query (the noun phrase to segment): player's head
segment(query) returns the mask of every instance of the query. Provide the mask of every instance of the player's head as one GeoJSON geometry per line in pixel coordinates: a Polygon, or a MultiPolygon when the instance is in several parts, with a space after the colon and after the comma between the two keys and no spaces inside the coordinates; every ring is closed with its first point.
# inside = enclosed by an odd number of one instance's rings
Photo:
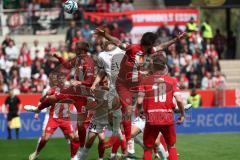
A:
{"type": "Polygon", "coordinates": [[[154,46],[155,42],[157,39],[157,35],[155,33],[151,32],[148,32],[144,33],[141,39],[141,42],[140,42],[143,47],[144,47],[144,51],[146,52],[150,51],[148,50],[150,49],[154,46]]]}
{"type": "Polygon", "coordinates": [[[75,51],[77,55],[77,56],[82,55],[86,55],[89,50],[90,47],[88,43],[86,42],[77,42],[76,45],[76,51],[75,51]]]}
{"type": "Polygon", "coordinates": [[[163,71],[165,70],[167,65],[167,61],[166,57],[162,54],[157,54],[153,56],[152,59],[152,66],[153,72],[159,71],[163,71]]]}
{"type": "Polygon", "coordinates": [[[54,71],[50,73],[49,76],[49,83],[50,87],[57,86],[58,82],[58,76],[57,75],[58,73],[54,71]]]}
{"type": "Polygon", "coordinates": [[[60,87],[60,88],[64,86],[66,81],[66,75],[65,74],[60,72],[60,74],[59,72],[57,78],[58,76],[58,87],[60,87]]]}

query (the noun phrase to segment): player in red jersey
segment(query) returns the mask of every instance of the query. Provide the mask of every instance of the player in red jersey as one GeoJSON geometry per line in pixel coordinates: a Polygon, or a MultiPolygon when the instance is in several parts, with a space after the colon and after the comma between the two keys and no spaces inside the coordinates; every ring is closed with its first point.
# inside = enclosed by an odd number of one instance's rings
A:
{"type": "Polygon", "coordinates": [[[164,138],[168,148],[169,156],[169,160],[176,160],[178,159],[177,155],[177,151],[175,147],[176,138],[176,134],[174,122],[174,118],[173,109],[174,105],[173,102],[173,98],[175,98],[180,112],[180,116],[178,119],[177,124],[183,123],[185,116],[183,100],[182,99],[178,89],[176,79],[170,77],[162,72],[166,67],[166,58],[162,55],[157,55],[153,57],[153,74],[143,79],[140,84],[139,89],[140,90],[138,100],[138,104],[143,104],[143,108],[146,118],[146,125],[144,131],[143,139],[145,147],[144,152],[144,160],[152,160],[152,150],[157,137],[160,131],[164,138]]]}
{"type": "MultiPolygon", "coordinates": [[[[77,158],[76,155],[78,148],[78,143],[79,143],[77,138],[74,134],[70,118],[70,104],[64,103],[55,103],[57,104],[51,106],[47,109],[47,113],[46,113],[43,125],[43,131],[42,135],[39,139],[37,147],[35,151],[29,156],[29,160],[35,160],[39,155],[42,149],[43,149],[51,135],[55,132],[57,128],[60,128],[63,132],[66,138],[66,139],[70,140],[71,159],[73,160],[77,158]]],[[[47,87],[44,91],[42,100],[47,95],[52,95],[59,91],[62,86],[64,85],[64,81],[65,77],[63,77],[64,75],[59,74],[55,72],[54,72],[50,74],[50,87],[52,88],[47,87]]],[[[38,119],[38,114],[36,113],[34,118],[38,119]]]]}
{"type": "Polygon", "coordinates": [[[124,130],[127,142],[131,139],[131,119],[134,93],[134,89],[138,86],[141,79],[141,68],[143,65],[146,57],[157,52],[165,49],[177,41],[185,37],[187,33],[182,33],[175,38],[165,43],[155,46],[155,42],[157,38],[157,35],[151,32],[144,33],[141,39],[140,44],[132,45],[127,45],[123,43],[118,39],[112,36],[103,30],[98,27],[95,31],[96,34],[103,36],[110,41],[111,41],[122,49],[127,50],[123,59],[122,59],[118,76],[116,83],[116,89],[119,96],[122,107],[123,121],[122,123],[124,130]]]}
{"type": "Polygon", "coordinates": [[[81,95],[84,91],[85,86],[86,87],[90,87],[92,84],[94,80],[94,63],[91,57],[87,55],[89,53],[87,53],[89,49],[89,44],[86,42],[78,42],[76,45],[76,57],[68,61],[64,61],[61,57],[54,55],[60,62],[64,67],[60,70],[68,69],[68,73],[70,73],[72,69],[75,69],[74,78],[74,80],[72,80],[71,86],[66,88],[62,88],[60,92],[52,95],[48,95],[39,105],[37,108],[33,106],[28,105],[24,107],[26,111],[38,112],[47,107],[58,102],[62,102],[66,101],[69,103],[73,103],[76,108],[78,112],[78,130],[79,138],[81,143],[81,147],[85,146],[84,145],[86,134],[86,130],[83,124],[87,114],[84,112],[82,112],[82,107],[86,105],[87,104],[87,100],[86,96],[81,95]]]}

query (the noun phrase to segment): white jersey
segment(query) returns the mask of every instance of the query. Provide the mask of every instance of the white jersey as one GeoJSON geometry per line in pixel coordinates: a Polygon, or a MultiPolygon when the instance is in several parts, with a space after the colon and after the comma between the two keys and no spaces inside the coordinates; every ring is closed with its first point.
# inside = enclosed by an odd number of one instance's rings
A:
{"type": "Polygon", "coordinates": [[[104,69],[110,81],[110,84],[115,84],[116,77],[118,74],[120,68],[120,64],[123,57],[125,53],[126,52],[122,50],[118,47],[117,46],[114,50],[108,51],[100,52],[98,56],[98,66],[100,69],[104,69]]]}

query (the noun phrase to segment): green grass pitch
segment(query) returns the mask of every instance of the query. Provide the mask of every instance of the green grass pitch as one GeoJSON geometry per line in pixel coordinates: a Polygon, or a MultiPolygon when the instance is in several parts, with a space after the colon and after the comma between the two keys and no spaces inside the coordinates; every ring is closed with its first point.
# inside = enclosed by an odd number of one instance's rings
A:
{"type": "MultiPolygon", "coordinates": [[[[178,160],[240,160],[240,134],[234,133],[230,134],[206,134],[184,135],[178,135],[177,144],[177,148],[180,155],[178,160]]],[[[38,139],[28,139],[26,140],[0,140],[0,160],[27,160],[30,153],[34,151],[38,139]]],[[[47,145],[41,153],[39,159],[40,160],[69,160],[69,148],[67,142],[63,139],[51,139],[47,145]]],[[[97,140],[95,144],[91,150],[88,160],[96,160],[98,155],[97,150],[97,140]]],[[[142,149],[138,146],[136,146],[136,151],[137,156],[141,157],[143,153],[142,149]]],[[[108,157],[110,152],[109,148],[105,153],[105,156],[108,157]]]]}

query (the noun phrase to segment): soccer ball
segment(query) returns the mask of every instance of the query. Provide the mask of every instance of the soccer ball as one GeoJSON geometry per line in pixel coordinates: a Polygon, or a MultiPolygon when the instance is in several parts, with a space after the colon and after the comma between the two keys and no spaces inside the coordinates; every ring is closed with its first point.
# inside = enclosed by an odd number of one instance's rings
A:
{"type": "Polygon", "coordinates": [[[78,7],[77,2],[76,2],[73,0],[67,0],[63,5],[64,11],[70,14],[72,14],[78,10],[78,7]]]}

